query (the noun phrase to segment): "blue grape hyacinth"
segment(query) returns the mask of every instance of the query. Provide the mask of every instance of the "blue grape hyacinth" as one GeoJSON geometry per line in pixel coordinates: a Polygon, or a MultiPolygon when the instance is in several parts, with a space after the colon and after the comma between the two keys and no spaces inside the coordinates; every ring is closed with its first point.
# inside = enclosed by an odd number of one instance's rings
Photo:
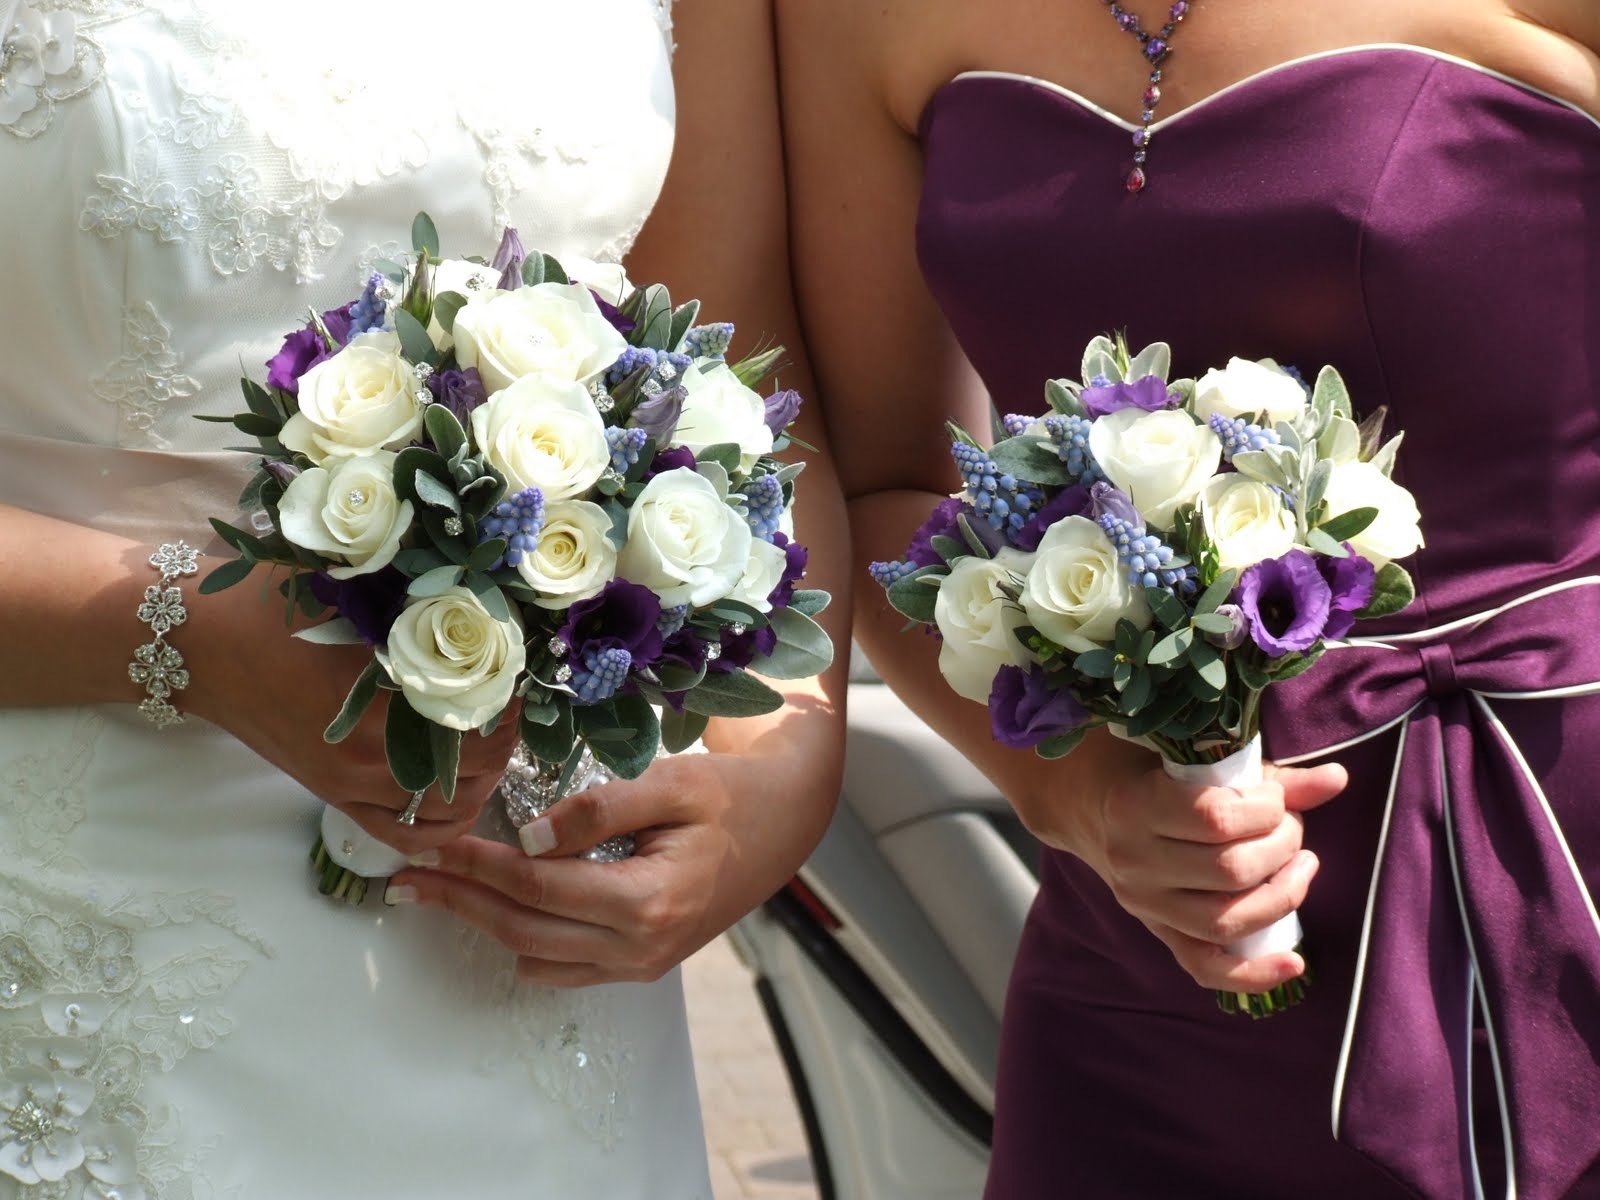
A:
{"type": "Polygon", "coordinates": [[[1056,415],[1045,419],[1046,429],[1060,459],[1077,482],[1086,487],[1107,479],[1094,457],[1089,440],[1093,421],[1085,417],[1056,415]]]}
{"type": "Polygon", "coordinates": [[[1215,412],[1207,422],[1221,442],[1224,460],[1231,463],[1235,454],[1244,451],[1259,451],[1269,446],[1281,444],[1281,438],[1272,430],[1251,423],[1242,417],[1231,418],[1215,412]]]}
{"type": "Polygon", "coordinates": [[[725,322],[693,327],[685,335],[683,346],[686,352],[694,358],[723,358],[730,347],[735,331],[734,324],[725,322]]]}
{"type": "Polygon", "coordinates": [[[1136,587],[1161,587],[1175,594],[1192,595],[1197,589],[1195,569],[1189,565],[1172,566],[1178,555],[1155,535],[1146,532],[1144,526],[1133,523],[1115,513],[1105,512],[1099,517],[1098,522],[1118,552],[1119,560],[1127,570],[1129,583],[1136,587]]]}
{"type": "Polygon", "coordinates": [[[507,542],[507,551],[489,569],[494,570],[504,565],[519,567],[525,554],[536,550],[544,519],[544,498],[538,488],[527,488],[502,500],[479,525],[479,543],[496,538],[504,538],[507,542]]]}
{"type": "Polygon", "coordinates": [[[579,704],[593,704],[611,698],[625,684],[632,665],[632,655],[627,649],[619,647],[585,651],[582,665],[574,673],[570,685],[579,704]]]}
{"type": "Polygon", "coordinates": [[[777,476],[768,474],[753,479],[738,490],[747,500],[746,518],[755,536],[770,543],[779,529],[785,510],[783,490],[777,476]]]}
{"type": "Polygon", "coordinates": [[[959,441],[952,444],[952,453],[965,485],[967,500],[991,528],[1013,535],[1022,529],[1032,515],[1044,502],[1042,490],[1005,472],[980,448],[959,441]]]}
{"type": "Polygon", "coordinates": [[[645,429],[637,428],[607,427],[604,432],[610,450],[612,471],[625,475],[638,461],[641,452],[649,436],[645,429]]]}

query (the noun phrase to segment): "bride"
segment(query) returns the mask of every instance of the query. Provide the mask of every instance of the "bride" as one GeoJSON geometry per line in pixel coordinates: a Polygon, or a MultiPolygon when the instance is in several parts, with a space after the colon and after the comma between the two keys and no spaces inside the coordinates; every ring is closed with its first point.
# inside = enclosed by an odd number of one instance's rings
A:
{"type": "MultiPolygon", "coordinates": [[[[674,19],[669,0],[539,0],[383,7],[193,0],[0,0],[0,255],[8,292],[0,346],[0,613],[7,633],[0,702],[0,1197],[278,1200],[346,1196],[691,1198],[711,1195],[676,963],[783,883],[820,835],[840,767],[829,683],[794,689],[786,712],[708,733],[709,754],[659,763],[645,778],[566,800],[525,841],[542,856],[468,836],[511,750],[506,738],[470,739],[454,807],[429,796],[410,830],[394,820],[410,798],[388,779],[379,726],[332,748],[319,735],[358,667],[343,651],[291,641],[257,587],[205,596],[179,576],[188,619],[168,635],[191,674],[182,724],[158,731],[139,712],[127,665],[148,632],[135,617],[160,544],[212,545],[205,517],[230,513],[247,465],[198,414],[233,412],[239,373],[258,371],[298,312],[344,302],[424,208],[456,254],[492,247],[503,225],[560,258],[622,259],[636,279],[659,279],[758,336],[793,345],[767,7],[740,0],[693,0],[674,19]],[[317,896],[305,858],[324,801],[427,864],[395,881],[385,905],[340,906],[317,896]],[[635,859],[603,865],[571,856],[619,831],[641,831],[635,859]]],[[[808,513],[813,578],[830,587],[831,483],[818,463],[808,513]]]]}

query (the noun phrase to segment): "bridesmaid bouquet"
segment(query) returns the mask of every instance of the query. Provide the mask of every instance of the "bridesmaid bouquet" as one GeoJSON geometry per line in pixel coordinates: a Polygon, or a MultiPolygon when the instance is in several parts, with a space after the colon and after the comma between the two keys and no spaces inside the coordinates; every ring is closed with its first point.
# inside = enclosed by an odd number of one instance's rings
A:
{"type": "MultiPolygon", "coordinates": [[[[421,214],[413,225],[414,260],[379,264],[356,301],[310,319],[268,364],[267,386],[243,380],[247,412],[221,418],[253,438],[260,467],[241,500],[257,517],[254,532],[212,520],[218,535],[239,554],[204,580],[203,593],[238,584],[260,563],[288,569],[280,585],[290,619],[328,617],[295,635],[315,643],[369,645],[373,655],[324,735],[334,743],[348,735],[381,689],[388,692],[385,747],[394,781],[416,795],[435,784],[452,799],[463,738],[493,731],[516,701],[522,746],[516,796],[540,798],[511,817],[519,826],[596,769],[633,779],[658,755],[691,747],[713,716],[749,716],[780,708],[781,695],[755,677],[803,678],[827,668],[833,647],[813,617],[829,601],[825,592],[796,590],[808,556],[790,536],[794,481],[804,465],[779,462],[801,400],[793,391],[755,392],[779,361],[778,348],[730,364],[731,324],[697,324],[698,302],[675,307],[663,286],[631,287],[619,268],[525,251],[509,229],[493,259],[441,259],[433,221],[421,214]]],[[[388,875],[403,861],[330,809],[313,856],[324,892],[359,901],[366,876],[388,875]]]]}
{"type": "MultiPolygon", "coordinates": [[[[1084,353],[1081,382],[1049,382],[1049,416],[1005,416],[990,451],[951,425],[952,450],[966,490],[941,504],[915,536],[904,561],[872,565],[892,605],[915,623],[934,626],[941,639],[940,669],[958,694],[988,706],[996,740],[1052,758],[1066,756],[1098,725],[1158,750],[1170,775],[1195,782],[1239,787],[1261,780],[1259,704],[1266,687],[1304,672],[1358,620],[1395,614],[1414,598],[1412,580],[1398,562],[1422,546],[1417,504],[1390,476],[1402,438],[1381,442],[1382,410],[1358,426],[1342,378],[1330,366],[1309,389],[1292,369],[1237,359],[1197,380],[1169,380],[1171,350],[1159,342],[1132,356],[1122,339],[1097,338],[1084,353]]],[[[1303,999],[1304,976],[1262,995],[1220,994],[1223,1010],[1265,1016],[1303,999]]],[[[1229,950],[1247,956],[1299,948],[1301,926],[1292,916],[1229,950]]]]}

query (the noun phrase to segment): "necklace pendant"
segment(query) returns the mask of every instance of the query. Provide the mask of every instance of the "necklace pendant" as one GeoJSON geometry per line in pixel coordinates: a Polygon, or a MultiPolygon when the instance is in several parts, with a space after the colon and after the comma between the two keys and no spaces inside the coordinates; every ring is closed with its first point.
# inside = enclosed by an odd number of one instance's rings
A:
{"type": "Polygon", "coordinates": [[[1126,190],[1131,194],[1138,194],[1145,189],[1147,182],[1147,175],[1141,166],[1134,166],[1126,177],[1125,184],[1126,190]]]}

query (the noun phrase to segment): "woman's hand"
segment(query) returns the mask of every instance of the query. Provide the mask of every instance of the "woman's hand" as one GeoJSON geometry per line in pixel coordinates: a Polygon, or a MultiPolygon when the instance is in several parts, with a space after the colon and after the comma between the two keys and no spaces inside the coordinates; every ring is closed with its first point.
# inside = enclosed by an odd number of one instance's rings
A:
{"type": "MultiPolygon", "coordinates": [[[[391,776],[385,752],[385,723],[389,692],[381,689],[369,710],[348,737],[333,745],[322,734],[339,712],[346,694],[373,654],[369,648],[316,645],[291,637],[274,587],[263,594],[264,569],[229,591],[189,599],[190,620],[178,634],[180,647],[190,659],[193,683],[179,701],[183,708],[222,727],[325,802],[344,811],[371,835],[405,853],[413,853],[468,833],[517,745],[516,711],[509,712],[489,738],[470,732],[463,739],[455,799],[447,805],[437,784],[428,789],[413,825],[400,825],[396,818],[412,798],[391,776]]],[[[221,560],[202,560],[200,579],[221,560]]]]}
{"type": "Polygon", "coordinates": [[[524,841],[543,852],[536,858],[516,848],[469,836],[416,858],[428,868],[408,870],[394,877],[385,898],[392,903],[420,903],[448,911],[500,941],[520,957],[519,974],[524,980],[550,986],[582,986],[611,981],[655,981],[787,883],[821,835],[838,785],[838,762],[826,755],[758,754],[696,754],[662,759],[636,781],[620,781],[564,798],[525,832],[524,841]],[[636,856],[617,863],[596,863],[570,856],[623,832],[636,832],[636,856]]]}
{"type": "Polygon", "coordinates": [[[1309,769],[1267,767],[1264,783],[1239,791],[1224,787],[1199,787],[1173,780],[1148,757],[1115,756],[1120,769],[1108,772],[1109,782],[1065,800],[1058,789],[1015,804],[1026,825],[1046,843],[1079,856],[1101,876],[1121,906],[1166,944],[1180,965],[1202,986],[1223,991],[1263,992],[1301,974],[1306,966],[1298,954],[1286,952],[1246,960],[1224,949],[1298,909],[1319,866],[1315,855],[1301,847],[1302,813],[1338,795],[1348,781],[1343,768],[1332,764],[1309,769]]]}

